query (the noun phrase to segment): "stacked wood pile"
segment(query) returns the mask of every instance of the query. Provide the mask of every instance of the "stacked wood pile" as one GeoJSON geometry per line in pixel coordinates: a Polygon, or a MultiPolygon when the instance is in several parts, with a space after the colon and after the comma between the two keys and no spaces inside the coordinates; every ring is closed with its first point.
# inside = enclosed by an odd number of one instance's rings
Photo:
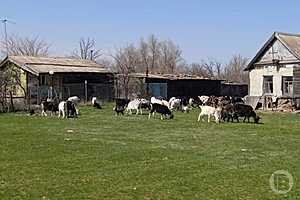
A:
{"type": "Polygon", "coordinates": [[[291,99],[279,98],[277,100],[277,111],[284,112],[292,112],[296,111],[296,106],[291,99]]]}

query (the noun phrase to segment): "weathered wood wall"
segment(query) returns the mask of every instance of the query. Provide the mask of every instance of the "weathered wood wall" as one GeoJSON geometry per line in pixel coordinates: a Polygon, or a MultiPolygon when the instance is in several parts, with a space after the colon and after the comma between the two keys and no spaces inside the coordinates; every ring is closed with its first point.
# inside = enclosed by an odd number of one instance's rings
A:
{"type": "Polygon", "coordinates": [[[195,97],[201,95],[205,95],[212,96],[210,95],[219,96],[221,95],[221,81],[219,80],[208,80],[202,79],[204,80],[169,80],[168,83],[168,88],[167,95],[168,93],[168,98],[180,96],[189,97],[195,97]]]}
{"type": "Polygon", "coordinates": [[[242,97],[246,97],[244,96],[248,95],[248,85],[246,84],[231,84],[224,83],[221,87],[221,95],[224,96],[242,97]]]}
{"type": "Polygon", "coordinates": [[[294,97],[298,97],[299,99],[300,95],[300,65],[295,65],[294,68],[294,76],[293,85],[293,89],[294,97]]]}

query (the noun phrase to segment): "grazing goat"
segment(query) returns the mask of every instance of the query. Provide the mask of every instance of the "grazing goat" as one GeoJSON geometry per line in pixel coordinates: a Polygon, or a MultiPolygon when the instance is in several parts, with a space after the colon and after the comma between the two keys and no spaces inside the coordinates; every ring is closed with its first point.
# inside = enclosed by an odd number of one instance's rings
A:
{"type": "MultiPolygon", "coordinates": [[[[80,100],[81,99],[77,96],[73,96],[71,97],[70,97],[66,100],[72,102],[76,105],[74,106],[76,106],[79,104],[80,100]]],[[[76,109],[76,115],[80,114],[79,113],[79,109],[78,111],[77,106],[76,109]]]]}
{"type": "Polygon", "coordinates": [[[136,110],[136,115],[138,115],[140,111],[142,113],[141,109],[140,108],[141,101],[139,99],[135,99],[131,101],[130,101],[127,106],[126,109],[127,114],[132,114],[132,110],[136,110]]]}
{"type": "Polygon", "coordinates": [[[67,100],[72,102],[76,105],[80,102],[80,98],[77,96],[71,96],[73,97],[69,97],[67,100]]]}
{"type": "Polygon", "coordinates": [[[239,122],[237,114],[235,113],[234,106],[233,104],[228,104],[222,107],[222,112],[221,117],[223,121],[226,121],[226,118],[228,123],[230,119],[232,123],[234,119],[236,119],[238,123],[238,120],[239,122]]]}
{"type": "Polygon", "coordinates": [[[145,99],[140,99],[140,111],[142,115],[142,109],[146,109],[151,110],[151,105],[150,101],[149,101],[145,99]]]}
{"type": "Polygon", "coordinates": [[[198,96],[199,99],[202,103],[202,105],[206,105],[208,101],[210,98],[209,96],[198,96]]]}
{"type": "Polygon", "coordinates": [[[153,115],[156,112],[161,114],[161,119],[169,117],[169,119],[173,119],[174,117],[174,116],[171,111],[167,106],[155,103],[153,104],[151,104],[151,109],[149,113],[148,119],[150,119],[152,114],[153,115]]]}
{"type": "Polygon", "coordinates": [[[98,109],[102,109],[102,108],[99,101],[98,101],[97,97],[93,97],[92,99],[92,103],[93,107],[97,108],[98,109]]]}
{"type": "Polygon", "coordinates": [[[198,97],[196,98],[190,98],[189,101],[189,106],[193,107],[194,108],[199,108],[200,105],[203,105],[203,103],[198,97]]]}
{"type": "Polygon", "coordinates": [[[116,115],[119,115],[121,113],[123,116],[124,114],[125,109],[128,104],[130,100],[126,99],[115,99],[116,103],[115,107],[113,109],[116,113],[116,115]]]}
{"type": "Polygon", "coordinates": [[[76,117],[77,115],[75,103],[71,102],[73,101],[66,100],[68,101],[63,101],[59,103],[58,107],[59,109],[59,113],[58,118],[60,118],[62,114],[62,119],[63,118],[68,117],[66,118],[72,117],[76,117]]]}
{"type": "MultiPolygon", "coordinates": [[[[220,107],[216,108],[209,106],[200,106],[201,111],[198,117],[198,120],[197,121],[199,122],[203,116],[208,116],[208,122],[210,122],[211,117],[214,117],[217,124],[218,123],[220,122],[221,114],[222,109],[220,107]]],[[[202,119],[203,121],[205,120],[203,119],[202,119]]]]}
{"type": "Polygon", "coordinates": [[[151,97],[151,101],[150,99],[151,104],[158,104],[168,106],[166,107],[170,108],[170,105],[168,101],[162,99],[154,98],[156,97],[151,97]]]}
{"type": "Polygon", "coordinates": [[[181,103],[182,102],[181,99],[180,99],[173,97],[169,100],[169,106],[171,107],[168,107],[172,110],[176,109],[179,110],[180,110],[182,106],[181,103]]]}
{"type": "Polygon", "coordinates": [[[232,107],[234,107],[234,111],[238,118],[239,117],[244,117],[243,123],[244,122],[245,122],[247,118],[248,123],[250,118],[251,117],[253,118],[255,123],[258,123],[261,118],[258,116],[256,114],[253,108],[252,107],[252,106],[244,104],[237,103],[232,107]]]}
{"type": "Polygon", "coordinates": [[[47,111],[50,111],[51,115],[54,113],[56,113],[58,110],[58,103],[57,103],[53,101],[42,101],[41,106],[41,108],[42,112],[41,111],[42,116],[47,116],[47,111]]]}

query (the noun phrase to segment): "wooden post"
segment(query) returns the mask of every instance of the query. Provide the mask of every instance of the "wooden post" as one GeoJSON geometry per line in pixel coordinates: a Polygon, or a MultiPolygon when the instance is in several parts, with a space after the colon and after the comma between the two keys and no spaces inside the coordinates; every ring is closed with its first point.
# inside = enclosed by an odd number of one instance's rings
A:
{"type": "Polygon", "coordinates": [[[84,83],[85,85],[85,103],[87,103],[88,99],[88,92],[87,83],[88,83],[86,79],[84,83]]]}

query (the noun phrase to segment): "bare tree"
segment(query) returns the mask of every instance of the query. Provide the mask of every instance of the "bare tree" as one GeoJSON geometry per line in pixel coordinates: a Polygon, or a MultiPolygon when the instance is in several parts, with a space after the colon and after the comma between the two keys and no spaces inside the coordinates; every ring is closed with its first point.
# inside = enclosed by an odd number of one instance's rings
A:
{"type": "Polygon", "coordinates": [[[143,38],[140,41],[140,47],[139,51],[141,59],[140,61],[140,65],[138,71],[144,73],[144,72],[148,73],[150,68],[151,68],[150,64],[151,62],[149,56],[149,54],[150,50],[147,42],[145,42],[143,38]]]}
{"type": "Polygon", "coordinates": [[[169,73],[173,74],[176,73],[176,68],[179,62],[182,61],[182,55],[181,57],[182,52],[180,48],[170,40],[168,40],[160,43],[161,49],[160,47],[161,53],[160,65],[164,68],[160,70],[165,73],[169,73]]]}
{"type": "Polygon", "coordinates": [[[207,70],[203,67],[204,66],[198,63],[193,63],[191,64],[190,64],[188,72],[189,74],[194,75],[205,77],[208,77],[209,76],[207,70]]]}
{"type": "Polygon", "coordinates": [[[234,55],[229,62],[225,67],[224,72],[224,76],[227,81],[242,83],[248,83],[249,81],[248,73],[243,70],[246,68],[248,62],[248,58],[246,58],[240,55],[234,55]]]}
{"type": "Polygon", "coordinates": [[[163,41],[159,41],[154,35],[150,35],[149,39],[146,41],[143,39],[141,39],[140,44],[139,50],[141,58],[140,59],[140,66],[139,70],[143,71],[144,73],[148,68],[150,73],[176,73],[176,69],[179,65],[181,60],[182,61],[183,61],[182,56],[181,57],[182,52],[178,45],[177,45],[170,40],[163,41]]]}
{"type": "Polygon", "coordinates": [[[145,72],[148,68],[148,72],[151,73],[155,73],[158,67],[159,49],[159,40],[154,36],[156,35],[150,35],[147,41],[146,41],[142,38],[140,41],[139,53],[141,57],[140,60],[140,71],[145,72]]]}
{"type": "Polygon", "coordinates": [[[5,110],[6,100],[7,96],[10,96],[10,100],[11,110],[14,111],[14,109],[12,95],[17,92],[20,91],[23,93],[24,97],[24,102],[26,106],[27,102],[28,97],[26,88],[23,86],[21,78],[22,71],[18,68],[13,65],[9,65],[11,66],[6,67],[6,69],[2,69],[0,72],[1,79],[0,82],[0,94],[1,98],[0,101],[3,109],[5,110]]]}
{"type": "Polygon", "coordinates": [[[7,45],[5,41],[1,42],[1,51],[3,54],[14,55],[34,56],[48,56],[49,52],[49,48],[50,46],[48,43],[41,39],[37,36],[32,38],[26,37],[23,38],[16,35],[12,35],[7,39],[8,52],[6,52],[6,48],[3,48],[7,45]]]}
{"type": "Polygon", "coordinates": [[[158,50],[159,46],[159,42],[157,38],[153,35],[152,35],[149,37],[148,44],[150,51],[150,62],[151,60],[150,67],[150,71],[154,73],[155,68],[155,64],[157,63],[158,50]]]}
{"type": "Polygon", "coordinates": [[[215,78],[219,79],[223,78],[223,68],[221,63],[213,59],[207,60],[209,61],[202,60],[201,63],[192,63],[189,67],[189,68],[188,72],[193,75],[203,76],[204,77],[215,78]]]}
{"type": "Polygon", "coordinates": [[[128,99],[129,91],[130,74],[134,72],[136,72],[135,71],[139,63],[139,54],[137,50],[132,43],[131,45],[125,46],[127,47],[117,49],[115,54],[111,56],[114,58],[115,62],[115,67],[117,71],[120,76],[119,81],[120,79],[122,89],[123,87],[124,95],[128,99]]]}
{"type": "Polygon", "coordinates": [[[82,59],[88,59],[96,61],[102,54],[100,50],[96,48],[96,44],[95,40],[88,37],[89,38],[81,38],[79,42],[79,48],[74,50],[72,53],[71,57],[82,59]]]}

